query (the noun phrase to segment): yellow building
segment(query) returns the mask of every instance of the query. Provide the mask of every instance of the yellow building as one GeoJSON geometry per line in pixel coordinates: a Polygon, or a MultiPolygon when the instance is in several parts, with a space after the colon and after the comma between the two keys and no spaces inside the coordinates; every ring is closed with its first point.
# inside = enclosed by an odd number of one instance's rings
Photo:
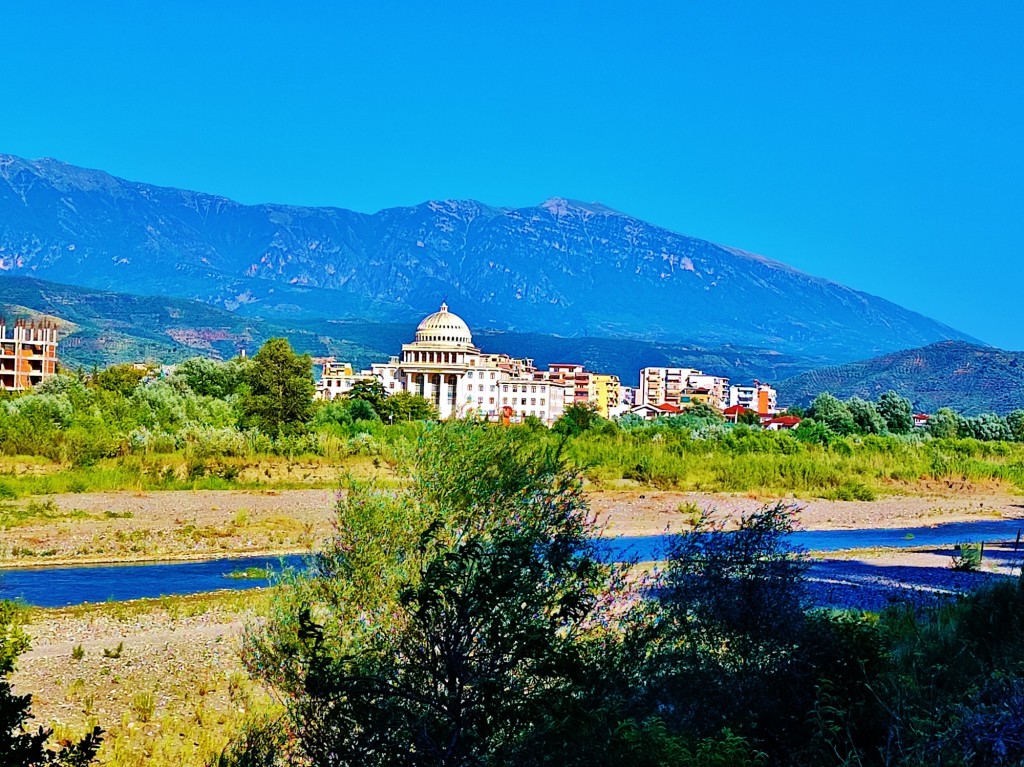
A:
{"type": "Polygon", "coordinates": [[[617,415],[621,408],[621,386],[618,376],[607,374],[591,373],[589,384],[589,401],[594,404],[598,412],[602,417],[607,418],[617,415]]]}

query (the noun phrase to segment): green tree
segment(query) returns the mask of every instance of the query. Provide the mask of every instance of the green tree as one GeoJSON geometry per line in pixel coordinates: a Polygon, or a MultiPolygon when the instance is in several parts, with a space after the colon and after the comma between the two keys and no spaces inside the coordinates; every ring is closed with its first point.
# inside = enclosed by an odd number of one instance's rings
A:
{"type": "Polygon", "coordinates": [[[705,509],[693,531],[675,536],[668,548],[664,574],[659,586],[658,631],[651,634],[666,650],[655,662],[667,666],[652,675],[664,680],[662,707],[675,711],[680,720],[703,736],[712,735],[724,725],[757,733],[766,742],[779,742],[803,718],[814,694],[805,679],[809,672],[798,650],[804,627],[804,575],[809,564],[805,555],[792,547],[787,538],[792,531],[795,508],[781,503],[742,517],[738,529],[725,534],[725,523],[705,509]]]}
{"type": "Polygon", "coordinates": [[[1011,434],[1011,438],[1015,441],[1024,442],[1024,410],[1017,410],[1010,412],[1007,416],[1007,424],[1011,434]]]}
{"type": "Polygon", "coordinates": [[[147,374],[147,370],[135,368],[133,365],[125,363],[112,366],[93,374],[93,384],[103,390],[117,393],[126,396],[130,395],[138,386],[141,381],[147,374]]]}
{"type": "Polygon", "coordinates": [[[62,767],[85,767],[93,762],[102,739],[102,729],[97,727],[80,741],[66,745],[57,752],[46,745],[53,731],[42,727],[34,731],[27,730],[26,726],[31,717],[31,695],[14,695],[8,677],[14,671],[16,658],[29,648],[29,642],[20,625],[18,607],[9,601],[0,601],[0,763],[7,767],[42,767],[47,764],[62,767]]]}
{"type": "Polygon", "coordinates": [[[736,424],[743,424],[751,426],[760,426],[761,422],[760,415],[755,411],[750,409],[746,409],[738,415],[736,419],[736,424]]]}
{"type": "Polygon", "coordinates": [[[895,434],[907,434],[913,429],[913,413],[911,402],[894,391],[890,390],[880,396],[877,405],[878,412],[884,420],[889,431],[895,434]]]}
{"type": "Polygon", "coordinates": [[[949,408],[941,408],[936,413],[932,414],[928,422],[928,431],[933,437],[938,438],[954,439],[961,436],[965,436],[968,429],[965,419],[958,413],[949,408]]]}
{"type": "Polygon", "coordinates": [[[428,420],[437,420],[437,411],[429,401],[420,395],[404,391],[399,391],[384,398],[380,405],[381,409],[378,413],[383,421],[390,422],[428,420]]]}
{"type": "Polygon", "coordinates": [[[1008,441],[1012,439],[1012,433],[1008,425],[1007,420],[995,413],[985,413],[966,419],[965,424],[970,436],[976,439],[984,441],[1008,441]]]}
{"type": "Polygon", "coordinates": [[[819,422],[811,417],[806,417],[799,423],[794,432],[795,436],[798,441],[810,444],[817,444],[827,447],[836,437],[836,433],[829,428],[826,424],[819,422]]]}
{"type": "Polygon", "coordinates": [[[367,400],[361,399],[354,399],[348,403],[347,411],[353,422],[368,421],[374,421],[379,420],[379,415],[367,400]]]}
{"type": "Polygon", "coordinates": [[[223,399],[238,392],[243,380],[244,365],[238,361],[222,362],[203,357],[195,357],[186,360],[177,365],[174,374],[174,378],[180,378],[195,394],[223,399]]]}
{"type": "Polygon", "coordinates": [[[722,413],[715,408],[703,402],[698,402],[689,407],[684,410],[684,414],[693,418],[704,419],[718,421],[723,421],[722,413]]]}
{"type": "Polygon", "coordinates": [[[882,434],[886,432],[887,428],[886,422],[879,413],[874,403],[862,399],[858,397],[852,397],[845,403],[852,417],[858,432],[862,434],[882,434]]]}
{"type": "Polygon", "coordinates": [[[837,434],[844,435],[854,434],[857,430],[853,417],[846,405],[829,393],[822,393],[814,399],[807,414],[815,421],[824,425],[837,434]]]}
{"type": "Polygon", "coordinates": [[[361,400],[369,404],[377,415],[381,414],[385,407],[384,402],[387,397],[387,393],[379,379],[374,378],[356,381],[344,397],[349,401],[361,400]]]}
{"type": "Polygon", "coordinates": [[[312,376],[311,359],[308,354],[297,355],[285,338],[272,338],[263,345],[246,368],[245,379],[249,390],[243,399],[243,411],[259,428],[269,434],[276,435],[307,421],[312,417],[315,386],[312,376]]]}
{"type": "Polygon", "coordinates": [[[555,432],[570,436],[576,436],[600,425],[604,420],[597,411],[596,406],[592,403],[574,403],[566,407],[562,415],[555,423],[553,427],[555,432]]]}
{"type": "Polygon", "coordinates": [[[283,693],[299,760],[312,765],[425,766],[579,764],[580,724],[605,704],[586,680],[594,674],[591,660],[610,621],[618,571],[600,562],[579,477],[523,430],[486,429],[454,422],[430,430],[416,452],[409,483],[397,490],[355,483],[339,502],[336,532],[314,564],[313,576],[299,579],[279,597],[274,619],[249,634],[246,653],[247,666],[283,693]]]}

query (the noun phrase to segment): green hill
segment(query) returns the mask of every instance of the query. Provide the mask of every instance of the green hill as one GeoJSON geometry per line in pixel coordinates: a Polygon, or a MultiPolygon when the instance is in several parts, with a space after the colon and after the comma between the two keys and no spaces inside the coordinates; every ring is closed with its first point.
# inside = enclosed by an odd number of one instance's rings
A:
{"type": "MultiPolygon", "coordinates": [[[[168,363],[199,355],[228,359],[244,349],[251,354],[269,337],[286,336],[296,349],[318,356],[333,356],[361,368],[400,353],[401,345],[413,339],[416,323],[385,323],[347,320],[270,320],[248,317],[192,300],[127,294],[53,283],[32,278],[0,276],[0,314],[9,319],[51,317],[62,324],[60,358],[67,367],[88,367],[118,362],[152,360],[168,363]]],[[[483,329],[474,332],[474,342],[486,351],[533,358],[540,367],[556,362],[578,362],[593,370],[617,374],[626,385],[636,385],[641,366],[691,366],[738,380],[779,380],[821,364],[821,359],[742,347],[711,348],[628,339],[557,336],[483,329]]]]}
{"type": "Polygon", "coordinates": [[[62,326],[59,354],[63,365],[70,367],[102,366],[118,362],[152,360],[169,363],[199,355],[228,359],[243,349],[251,353],[270,337],[286,335],[299,350],[322,354],[335,351],[343,355],[371,357],[375,351],[336,338],[329,344],[313,331],[241,316],[194,301],[162,297],[141,296],[70,286],[24,277],[0,276],[0,314],[10,320],[52,318],[62,326]]]}
{"type": "Polygon", "coordinates": [[[1004,414],[1012,410],[1024,407],[1024,352],[1013,352],[955,341],[947,341],[857,362],[819,368],[785,380],[778,387],[780,403],[805,405],[819,393],[827,391],[841,398],[856,396],[873,400],[890,388],[909,398],[917,411],[932,412],[943,407],[949,407],[969,415],[992,411],[1004,414]]]}

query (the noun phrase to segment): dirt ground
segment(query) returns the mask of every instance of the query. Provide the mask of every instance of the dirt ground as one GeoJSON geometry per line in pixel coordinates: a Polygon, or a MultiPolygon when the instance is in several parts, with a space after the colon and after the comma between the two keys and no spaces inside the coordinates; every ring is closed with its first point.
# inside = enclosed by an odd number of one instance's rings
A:
{"type": "Polygon", "coordinates": [[[245,676],[239,654],[242,627],[254,616],[246,601],[254,597],[220,594],[32,612],[27,628],[33,648],[20,657],[12,682],[15,692],[31,692],[35,721],[55,728],[57,739],[75,739],[98,723],[107,732],[100,753],[100,763],[126,767],[138,765],[202,765],[224,746],[231,733],[252,713],[270,709],[269,696],[245,676]]]}
{"type": "MultiPolygon", "coordinates": [[[[232,491],[202,491],[114,492],[57,495],[44,499],[21,500],[19,504],[37,503],[38,515],[0,532],[0,567],[105,562],[161,560],[292,553],[305,550],[330,533],[336,493],[328,490],[232,491]]],[[[890,496],[867,502],[784,499],[798,507],[798,522],[803,529],[820,529],[911,526],[983,518],[1024,517],[1024,497],[1005,494],[982,493],[974,494],[919,496],[890,496]]],[[[732,519],[763,506],[765,500],[736,495],[646,491],[603,491],[590,494],[591,507],[605,535],[654,535],[688,528],[696,511],[708,508],[732,519]]]]}
{"type": "MultiPolygon", "coordinates": [[[[117,767],[203,764],[253,711],[265,711],[272,705],[265,692],[246,678],[239,659],[241,628],[253,618],[257,592],[197,596],[32,612],[32,650],[22,657],[12,680],[16,691],[31,692],[38,722],[56,725],[58,736],[75,737],[97,722],[109,732],[100,762],[117,767]]],[[[330,533],[335,492],[319,490],[225,491],[72,494],[53,496],[37,518],[0,532],[0,566],[206,557],[301,551],[330,533]]],[[[987,554],[980,573],[954,573],[950,568],[950,552],[940,550],[862,551],[837,554],[813,564],[808,578],[818,604],[881,609],[895,598],[928,599],[948,595],[1020,569],[1018,554],[995,546],[987,554]]],[[[1018,496],[978,492],[970,495],[892,496],[869,502],[797,501],[799,524],[805,529],[914,526],[978,518],[1024,517],[1024,499],[1018,496]]],[[[606,535],[653,535],[688,528],[696,512],[708,507],[729,518],[758,509],[766,501],[742,496],[666,492],[606,491],[591,494],[591,507],[606,535]]]]}

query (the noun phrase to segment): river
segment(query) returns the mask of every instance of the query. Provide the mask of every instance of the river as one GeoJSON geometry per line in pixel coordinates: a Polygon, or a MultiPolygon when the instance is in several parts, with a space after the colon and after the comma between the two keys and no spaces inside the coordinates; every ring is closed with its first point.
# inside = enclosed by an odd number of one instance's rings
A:
{"type": "MultiPolygon", "coordinates": [[[[93,602],[113,601],[199,593],[225,589],[244,589],[267,586],[271,581],[265,577],[231,578],[231,574],[252,568],[280,572],[283,567],[303,567],[303,557],[295,555],[287,557],[257,557],[178,562],[24,568],[0,570],[0,599],[17,599],[41,607],[57,607],[93,602]]],[[[949,523],[923,527],[846,530],[798,531],[789,536],[793,545],[815,553],[865,548],[948,547],[959,542],[997,541],[1015,540],[1024,523],[1020,518],[949,523]]],[[[653,561],[662,556],[669,539],[665,536],[602,538],[600,544],[610,559],[618,561],[653,561]]]]}

